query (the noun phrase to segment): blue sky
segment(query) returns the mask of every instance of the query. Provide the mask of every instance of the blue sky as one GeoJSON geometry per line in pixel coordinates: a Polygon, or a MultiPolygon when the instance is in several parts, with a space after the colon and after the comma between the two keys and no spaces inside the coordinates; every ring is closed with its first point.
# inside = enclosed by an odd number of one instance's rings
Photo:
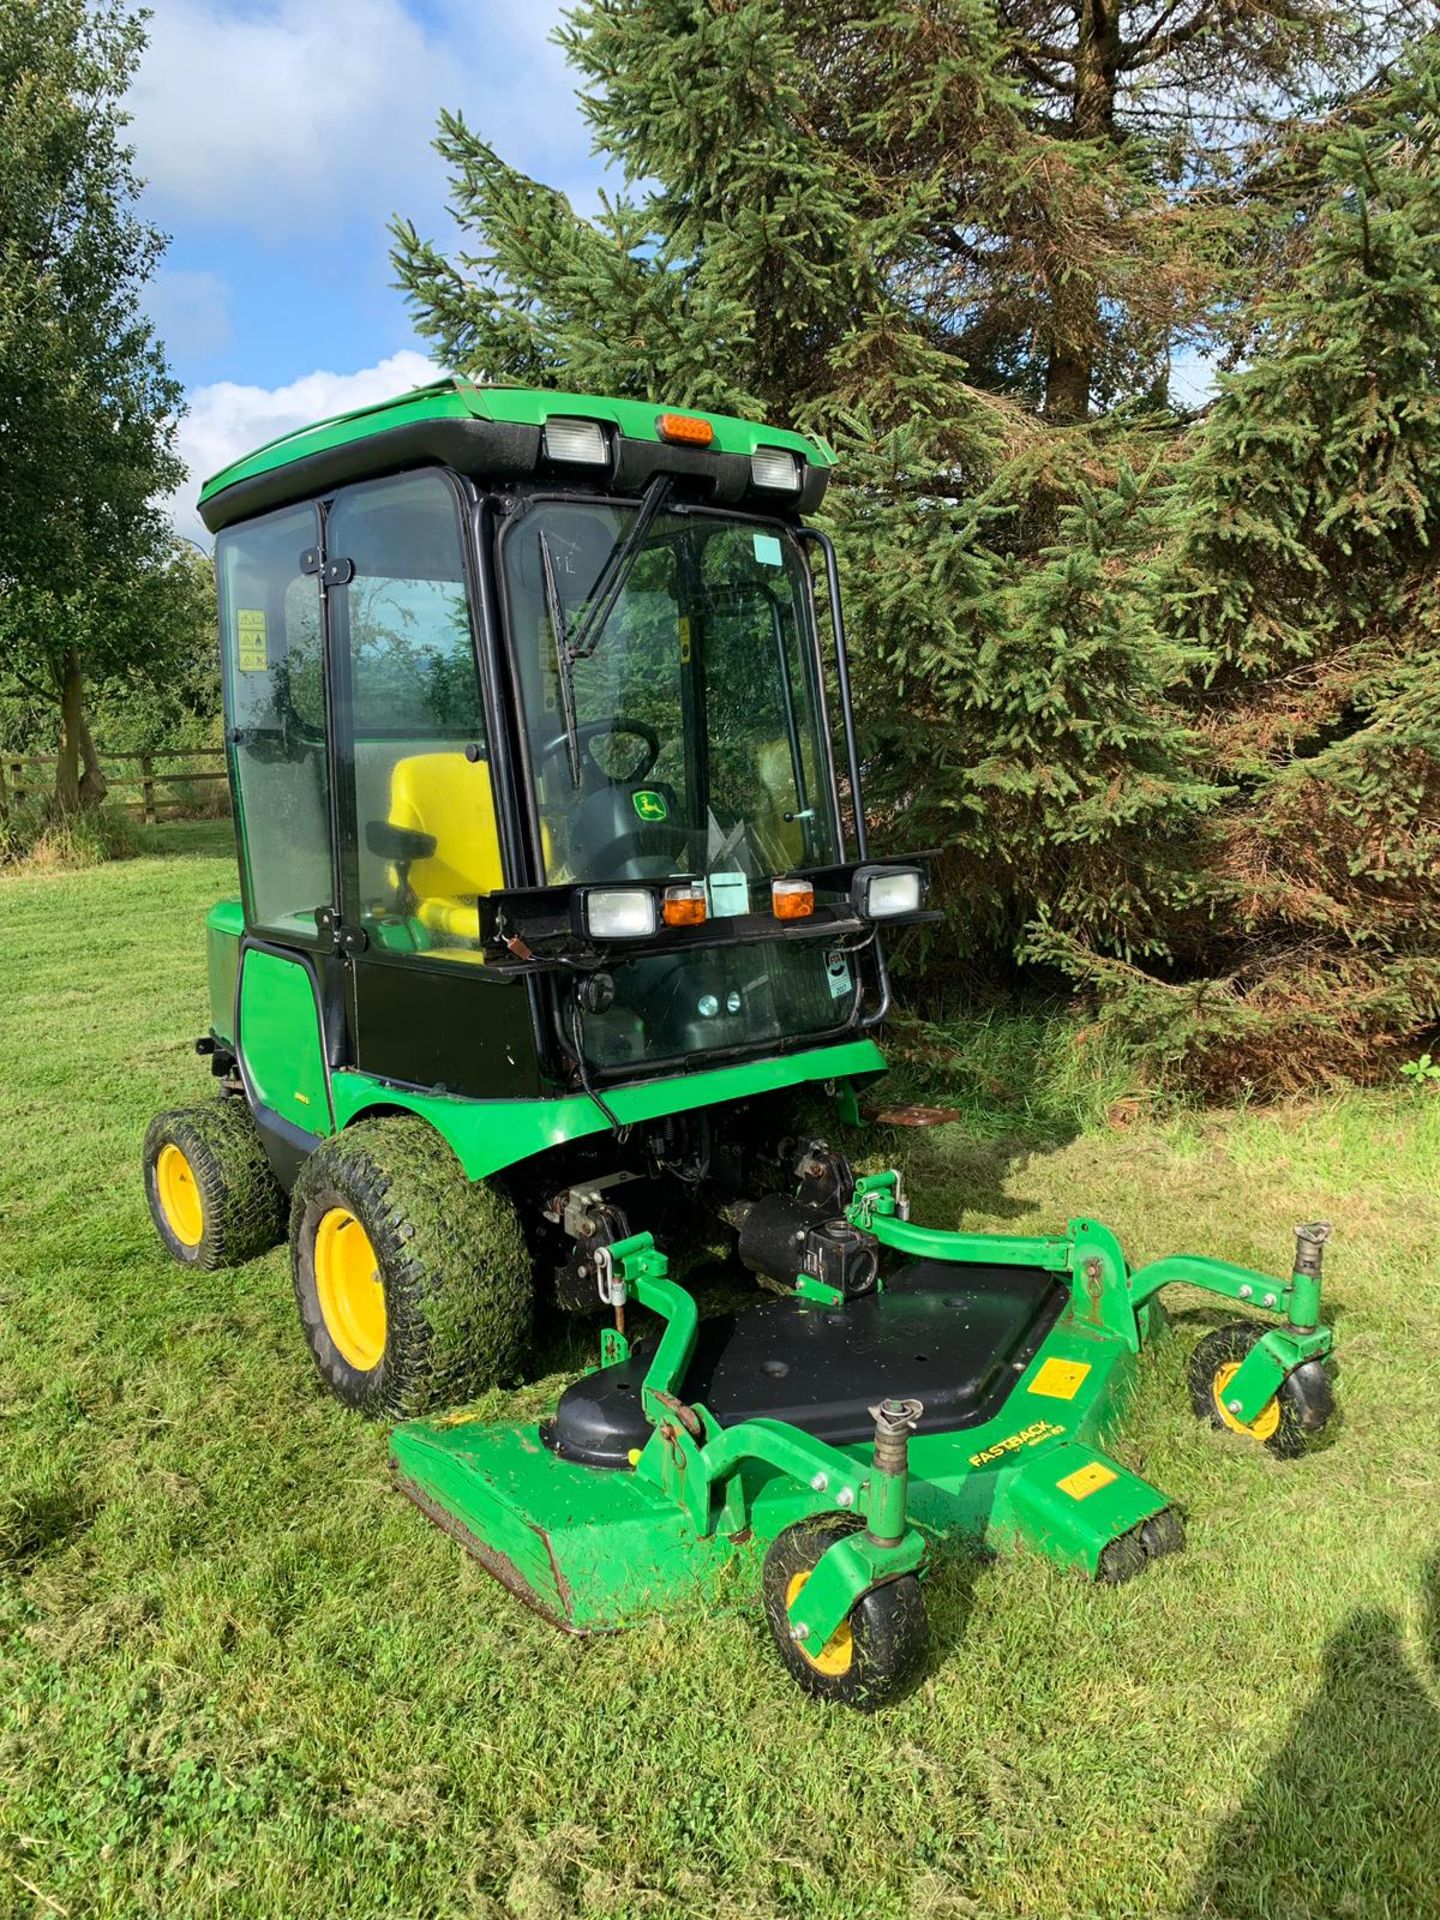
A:
{"type": "MultiPolygon", "coordinates": [[[[149,304],[189,400],[179,439],[191,476],[171,506],[178,528],[196,537],[203,532],[192,505],[200,482],[233,457],[288,429],[420,383],[434,371],[391,279],[385,225],[399,211],[444,245],[453,237],[443,167],[430,146],[441,108],[459,109],[508,161],[567,192],[581,211],[594,210],[603,179],[576,101],[573,77],[550,38],[563,10],[557,0],[151,0],[150,45],[132,93],[133,137],[150,216],[173,238],[149,304]]],[[[1177,397],[1194,402],[1209,388],[1207,370],[1193,359],[1175,368],[1177,397]]]]}
{"type": "Polygon", "coordinates": [[[428,378],[426,352],[390,279],[385,223],[398,210],[442,242],[450,237],[443,167],[429,147],[441,108],[458,108],[512,162],[567,191],[582,210],[594,208],[601,178],[562,55],[548,40],[562,10],[555,0],[214,0],[151,0],[150,45],[131,97],[132,131],[149,214],[172,239],[149,304],[190,402],[180,441],[192,475],[174,508],[178,526],[198,532],[191,506],[199,481],[228,458],[289,427],[428,378]]]}

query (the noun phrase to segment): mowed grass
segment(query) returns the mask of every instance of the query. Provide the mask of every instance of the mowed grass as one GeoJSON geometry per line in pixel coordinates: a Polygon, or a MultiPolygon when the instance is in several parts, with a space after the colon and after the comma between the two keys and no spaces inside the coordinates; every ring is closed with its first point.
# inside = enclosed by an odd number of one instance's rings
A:
{"type": "MultiPolygon", "coordinates": [[[[1184,1404],[1184,1358],[1213,1313],[1195,1297],[1175,1301],[1175,1338],[1153,1350],[1115,1450],[1184,1505],[1191,1547],[1125,1589],[1097,1590],[1038,1561],[943,1565],[928,1586],[935,1645],[925,1683],[900,1706],[871,1721],[808,1704],[783,1677],[749,1591],[713,1617],[675,1615],[593,1643],[565,1639],[521,1608],[387,1486],[385,1437],[324,1398],[298,1331],[283,1251],[236,1272],[190,1275],[164,1257],[145,1214],[137,1155],[151,1112],[210,1092],[190,1041],[206,1024],[200,915],[233,882],[224,827],[163,834],[156,855],[100,869],[0,881],[0,1915],[294,1916],[916,1916],[1421,1916],[1440,1912],[1440,1101],[1422,1095],[1261,1112],[1087,1125],[1083,1098],[1046,1099],[1031,1037],[998,1026],[930,1075],[929,1090],[963,1105],[963,1124],[879,1142],[902,1155],[926,1220],[1044,1231],[1080,1211],[1112,1222],[1136,1259],[1191,1248],[1283,1270],[1295,1220],[1326,1214],[1338,1222],[1329,1294],[1340,1346],[1343,1419],[1329,1447],[1292,1466],[1197,1426],[1184,1404]]],[[[563,1384],[555,1373],[489,1405],[495,1416],[539,1411],[563,1384]]]]}

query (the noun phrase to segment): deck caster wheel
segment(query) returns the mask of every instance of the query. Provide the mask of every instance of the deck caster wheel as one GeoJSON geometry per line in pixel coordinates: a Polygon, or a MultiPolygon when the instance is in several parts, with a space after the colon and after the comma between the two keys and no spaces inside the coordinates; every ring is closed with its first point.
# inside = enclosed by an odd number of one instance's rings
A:
{"type": "Polygon", "coordinates": [[[146,1191],[153,1222],[166,1249],[182,1265],[210,1271],[241,1265],[277,1244],[284,1235],[285,1198],[267,1160],[261,1138],[246,1103],[238,1097],[224,1097],[196,1107],[160,1113],[151,1123],[142,1149],[146,1191]]]}
{"type": "Polygon", "coordinates": [[[1285,1378],[1277,1392],[1252,1423],[1242,1422],[1226,1405],[1226,1391],[1246,1357],[1265,1331],[1254,1323],[1235,1322],[1215,1330],[1200,1341],[1189,1363],[1189,1385],[1194,1413],[1217,1429],[1227,1429],[1258,1441],[1279,1458],[1295,1458],[1324,1431],[1334,1412],[1333,1388],[1321,1360],[1306,1361],[1285,1378]]]}
{"type": "Polygon", "coordinates": [[[918,1580],[911,1572],[865,1593],[824,1646],[813,1651],[792,1637],[787,1611],[826,1550],[842,1535],[865,1530],[863,1521],[838,1514],[802,1521],[779,1534],[766,1555],[762,1580],[766,1616],[785,1667],[802,1688],[813,1695],[870,1713],[900,1696],[919,1674],[928,1645],[928,1623],[918,1580]]]}

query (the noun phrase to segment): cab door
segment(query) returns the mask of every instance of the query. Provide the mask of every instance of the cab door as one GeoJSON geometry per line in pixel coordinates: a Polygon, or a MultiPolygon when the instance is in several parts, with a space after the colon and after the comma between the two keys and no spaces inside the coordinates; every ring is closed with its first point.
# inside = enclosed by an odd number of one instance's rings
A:
{"type": "Polygon", "coordinates": [[[328,1072],[344,1053],[345,981],[332,947],[336,886],[333,786],[327,735],[329,704],[322,586],[315,560],[319,537],[318,509],[305,503],[224,531],[216,546],[227,736],[245,926],[237,980],[234,1034],[248,1097],[276,1172],[287,1186],[307,1151],[333,1128],[328,1072]]]}
{"type": "Polygon", "coordinates": [[[501,809],[509,803],[492,762],[468,582],[461,495],[451,475],[429,468],[345,489],[328,506],[326,551],[336,729],[343,943],[353,976],[354,1042],[357,1067],[385,1079],[490,1098],[536,1090],[529,996],[524,987],[487,978],[481,951],[478,900],[503,884],[501,809]]]}

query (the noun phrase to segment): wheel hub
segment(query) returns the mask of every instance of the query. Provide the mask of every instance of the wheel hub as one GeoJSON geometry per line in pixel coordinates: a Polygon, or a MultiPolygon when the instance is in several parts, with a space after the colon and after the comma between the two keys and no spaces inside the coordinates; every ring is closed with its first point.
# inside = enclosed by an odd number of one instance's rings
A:
{"type": "Polygon", "coordinates": [[[317,1297],[327,1330],[346,1363],[362,1372],[372,1372],[383,1356],[387,1330],[385,1301],[374,1248],[360,1221],[344,1207],[332,1207],[322,1216],[315,1233],[314,1264],[317,1297]]]}

